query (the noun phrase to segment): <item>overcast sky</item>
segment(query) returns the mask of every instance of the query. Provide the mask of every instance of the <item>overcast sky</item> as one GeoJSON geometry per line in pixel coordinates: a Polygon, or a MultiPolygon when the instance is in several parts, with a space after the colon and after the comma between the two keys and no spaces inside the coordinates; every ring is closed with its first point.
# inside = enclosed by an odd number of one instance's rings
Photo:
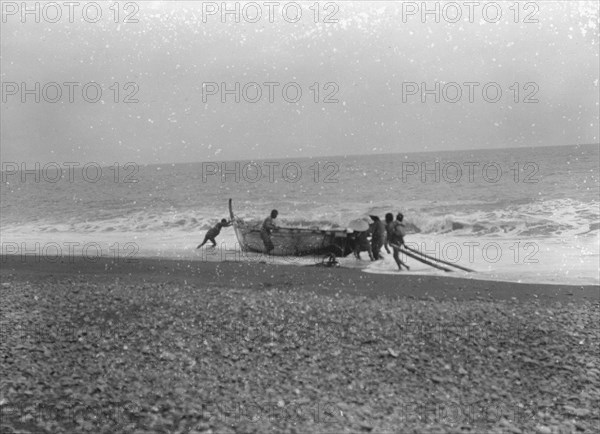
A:
{"type": "MultiPolygon", "coordinates": [[[[40,11],[40,22],[3,5],[1,40],[2,117],[1,124],[1,162],[40,161],[119,162],[156,163],[403,152],[598,143],[599,122],[599,62],[598,2],[521,2],[518,18],[512,2],[498,2],[502,16],[497,20],[495,8],[471,10],[461,1],[458,8],[445,7],[437,24],[434,15],[421,16],[420,3],[319,3],[318,24],[310,3],[302,3],[302,16],[295,24],[296,8],[276,6],[270,23],[269,8],[260,2],[262,17],[255,23],[257,9],[247,8],[239,13],[240,23],[211,9],[221,3],[181,2],[138,2],[139,9],[121,10],[118,18],[106,3],[97,23],[86,22],[79,7],[70,24],[66,5],[62,9],[62,18],[55,23],[56,10],[40,11]],[[82,86],[92,81],[102,88],[102,98],[94,104],[83,99],[82,86]],[[246,101],[241,91],[250,81],[261,84],[262,98],[257,102],[246,101]],[[219,89],[224,82],[232,90],[240,82],[240,103],[230,94],[223,103],[219,89]],[[31,90],[40,82],[39,104],[32,93],[22,102],[22,82],[31,90]],[[434,92],[421,102],[422,82],[431,90],[439,83],[439,103],[434,92]],[[63,94],[58,99],[52,82],[59,83],[63,94]],[[73,83],[73,102],[69,101],[68,81],[73,83]],[[128,12],[137,23],[123,23],[128,12]],[[297,89],[303,91],[299,100],[293,103],[297,89]],[[503,92],[497,102],[493,102],[498,88],[503,92]],[[461,20],[452,24],[458,11],[463,15],[461,20]],[[281,93],[287,82],[287,100],[281,93]],[[269,89],[273,89],[273,102],[269,102],[269,89]],[[124,103],[126,97],[140,102],[124,103]]],[[[255,87],[247,86],[246,100],[257,96],[255,87]]],[[[87,99],[95,99],[95,85],[87,86],[87,99]]],[[[94,10],[88,9],[86,19],[94,20],[94,10]]]]}

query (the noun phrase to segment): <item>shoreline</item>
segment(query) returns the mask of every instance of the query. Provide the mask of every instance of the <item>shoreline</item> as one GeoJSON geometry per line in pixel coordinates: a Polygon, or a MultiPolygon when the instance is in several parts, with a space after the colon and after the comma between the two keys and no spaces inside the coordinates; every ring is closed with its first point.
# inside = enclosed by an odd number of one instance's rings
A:
{"type": "Polygon", "coordinates": [[[0,274],[3,280],[30,281],[36,282],[73,277],[93,277],[97,282],[150,283],[156,282],[194,284],[201,287],[247,289],[252,291],[273,289],[302,292],[312,292],[320,295],[335,296],[340,294],[373,298],[377,297],[446,300],[507,300],[553,302],[567,302],[600,301],[600,285],[533,284],[451,277],[403,274],[384,274],[366,273],[359,269],[349,268],[333,268],[233,261],[220,262],[158,258],[138,258],[130,260],[108,258],[86,259],[82,257],[64,257],[52,262],[33,255],[0,255],[0,274]]]}
{"type": "MultiPolygon", "coordinates": [[[[437,276],[473,279],[481,281],[508,282],[566,286],[600,286],[596,253],[599,240],[596,236],[581,240],[582,246],[571,245],[566,249],[559,243],[536,240],[537,252],[514,239],[492,240],[478,240],[479,244],[494,246],[487,250],[498,253],[499,261],[484,258],[484,249],[467,247],[461,237],[446,237],[438,239],[414,235],[410,240],[414,247],[456,264],[474,269],[477,273],[466,273],[460,270],[450,273],[444,273],[409,258],[405,258],[412,270],[406,274],[417,276],[437,276]],[[448,252],[457,246],[462,246],[451,256],[448,252]],[[558,256],[551,253],[561,250],[558,256]],[[443,246],[449,246],[446,254],[443,246]],[[595,246],[589,244],[596,240],[595,246]]],[[[161,259],[178,261],[235,262],[259,263],[264,260],[268,263],[299,266],[312,265],[322,260],[321,256],[290,257],[280,256],[269,258],[260,253],[242,252],[234,233],[225,232],[216,249],[195,249],[201,239],[201,233],[191,232],[172,233],[168,232],[159,232],[155,234],[139,233],[103,232],[100,239],[97,232],[86,234],[71,232],[35,232],[32,227],[33,232],[3,235],[4,248],[1,254],[10,255],[39,256],[41,261],[51,262],[63,255],[67,261],[74,257],[83,256],[92,261],[101,258],[123,261],[130,259],[149,260],[161,259]]],[[[338,258],[343,268],[359,268],[365,273],[398,275],[397,268],[390,254],[383,253],[384,261],[355,261],[352,256],[338,258]]]]}

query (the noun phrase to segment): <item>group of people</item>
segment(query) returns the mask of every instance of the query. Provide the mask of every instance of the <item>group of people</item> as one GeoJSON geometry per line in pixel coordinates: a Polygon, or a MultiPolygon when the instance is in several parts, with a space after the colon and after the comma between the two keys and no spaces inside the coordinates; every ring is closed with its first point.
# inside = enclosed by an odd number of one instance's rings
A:
{"type": "Polygon", "coordinates": [[[381,247],[385,248],[386,252],[390,253],[389,247],[392,246],[393,258],[401,271],[403,266],[408,270],[411,269],[401,261],[399,256],[400,248],[404,245],[405,229],[402,213],[398,213],[395,220],[392,213],[387,213],[385,217],[385,223],[381,221],[379,217],[374,215],[369,216],[372,221],[367,230],[363,231],[354,231],[351,236],[353,243],[353,251],[356,258],[360,260],[360,252],[367,251],[370,259],[373,261],[383,259],[381,255],[381,247]],[[369,242],[369,235],[371,238],[369,242]]]}
{"type": "MultiPolygon", "coordinates": [[[[390,253],[389,247],[391,246],[393,253],[393,258],[401,271],[403,266],[408,270],[411,269],[401,261],[399,256],[400,248],[404,245],[405,229],[402,213],[398,213],[395,220],[392,213],[387,213],[385,217],[385,223],[381,221],[379,217],[374,215],[369,216],[372,221],[367,230],[363,231],[354,231],[349,238],[351,239],[353,251],[357,259],[360,259],[360,252],[367,251],[372,261],[383,259],[381,255],[381,248],[384,247],[387,253],[390,253]]],[[[275,221],[278,216],[278,211],[274,209],[261,225],[261,238],[265,246],[265,253],[270,254],[275,248],[271,238],[272,233],[277,227],[275,221]]],[[[230,226],[233,222],[223,219],[206,233],[203,243],[197,246],[198,249],[205,245],[210,240],[215,248],[216,244],[215,237],[220,234],[222,228],[230,226]]]]}

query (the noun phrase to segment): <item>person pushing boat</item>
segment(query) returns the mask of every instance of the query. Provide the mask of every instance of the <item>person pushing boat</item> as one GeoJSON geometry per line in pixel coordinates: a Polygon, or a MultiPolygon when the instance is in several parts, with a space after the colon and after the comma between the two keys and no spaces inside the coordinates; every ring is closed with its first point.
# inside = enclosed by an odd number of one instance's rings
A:
{"type": "Polygon", "coordinates": [[[395,221],[392,213],[387,213],[385,217],[387,233],[387,240],[386,245],[388,244],[392,246],[394,259],[401,272],[403,265],[408,271],[411,268],[405,264],[400,260],[399,255],[400,247],[404,246],[404,239],[405,233],[404,224],[402,223],[403,215],[399,212],[395,221]]]}
{"type": "Polygon", "coordinates": [[[270,216],[265,219],[261,227],[261,238],[265,246],[266,253],[269,254],[274,249],[274,245],[271,239],[271,234],[277,227],[274,220],[278,217],[278,211],[274,209],[271,211],[270,216]]]}
{"type": "MultiPolygon", "coordinates": [[[[383,259],[380,254],[380,250],[385,244],[386,238],[386,225],[382,222],[378,216],[370,215],[370,218],[374,221],[371,225],[372,238],[371,239],[371,247],[373,258],[376,260],[383,259]]],[[[390,253],[388,248],[385,246],[388,253],[390,253]]]]}
{"type": "Polygon", "coordinates": [[[197,246],[197,250],[198,249],[205,245],[208,241],[212,241],[212,247],[216,247],[217,243],[216,244],[215,238],[219,235],[222,228],[231,226],[232,222],[227,220],[224,218],[212,228],[208,230],[202,243],[197,246]]]}
{"type": "Polygon", "coordinates": [[[370,229],[366,229],[368,230],[355,232],[354,243],[354,254],[357,259],[361,260],[360,252],[365,251],[367,252],[371,261],[375,261],[373,254],[371,250],[371,246],[370,242],[368,238],[371,233],[370,229]]]}

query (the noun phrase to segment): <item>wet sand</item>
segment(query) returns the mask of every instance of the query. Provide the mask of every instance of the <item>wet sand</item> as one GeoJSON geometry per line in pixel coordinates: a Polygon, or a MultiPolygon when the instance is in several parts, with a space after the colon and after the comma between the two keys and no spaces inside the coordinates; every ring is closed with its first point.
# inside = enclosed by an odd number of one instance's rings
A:
{"type": "Polygon", "coordinates": [[[371,297],[381,297],[450,300],[511,300],[549,302],[579,302],[583,300],[596,301],[600,299],[600,286],[581,286],[537,284],[527,284],[432,276],[413,275],[399,272],[395,275],[381,275],[366,273],[356,269],[309,266],[303,267],[288,265],[266,264],[235,261],[227,262],[218,262],[144,258],[129,261],[100,258],[92,261],[79,257],[69,257],[53,262],[46,258],[13,255],[0,257],[1,275],[12,279],[33,281],[62,278],[70,275],[87,276],[95,282],[111,282],[116,279],[129,284],[152,282],[186,283],[200,287],[213,287],[255,290],[274,289],[294,291],[310,291],[318,294],[329,295],[341,294],[371,297]]]}

